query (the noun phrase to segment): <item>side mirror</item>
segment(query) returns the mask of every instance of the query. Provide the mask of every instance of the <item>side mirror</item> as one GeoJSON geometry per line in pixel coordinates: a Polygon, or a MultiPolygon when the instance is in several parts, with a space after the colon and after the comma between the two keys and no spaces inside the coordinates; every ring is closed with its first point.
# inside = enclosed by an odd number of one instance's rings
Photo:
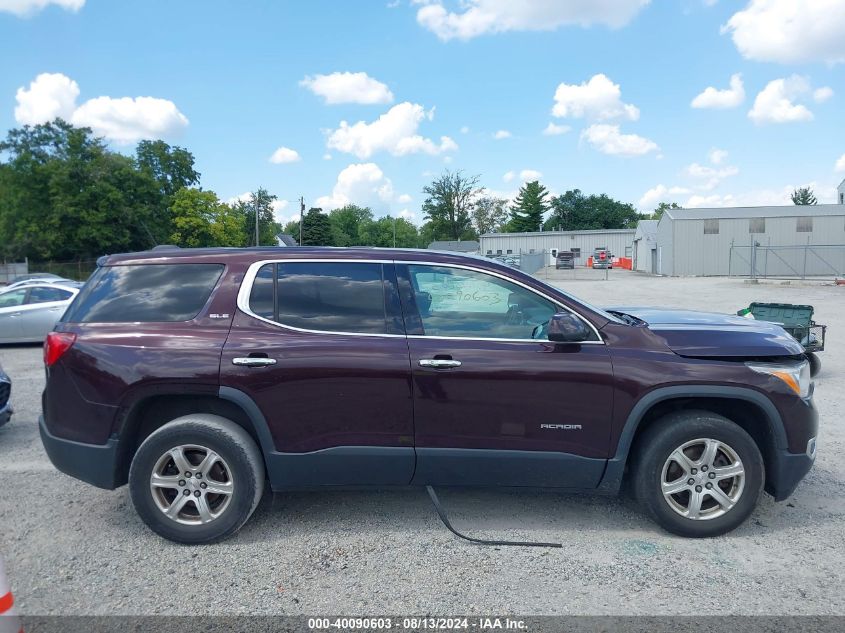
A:
{"type": "Polygon", "coordinates": [[[573,314],[568,312],[554,314],[551,318],[548,327],[547,333],[549,341],[558,342],[566,342],[573,343],[587,341],[590,337],[591,331],[583,320],[573,314]]]}

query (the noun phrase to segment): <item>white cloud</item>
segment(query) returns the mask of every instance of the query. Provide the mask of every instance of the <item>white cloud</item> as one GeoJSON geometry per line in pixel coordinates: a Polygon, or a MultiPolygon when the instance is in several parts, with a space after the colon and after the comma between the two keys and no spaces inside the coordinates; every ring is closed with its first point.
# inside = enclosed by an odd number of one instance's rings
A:
{"type": "Polygon", "coordinates": [[[384,104],[391,103],[394,97],[387,85],[369,76],[364,72],[337,72],[327,75],[306,76],[299,84],[322,98],[326,104],[342,104],[346,103],[369,104],[384,104]]]}
{"type": "Polygon", "coordinates": [[[542,132],[543,135],[550,136],[561,135],[566,133],[570,131],[572,127],[565,125],[558,125],[552,122],[550,122],[542,132]]]}
{"type": "Polygon", "coordinates": [[[722,163],[728,156],[728,151],[714,148],[708,153],[708,158],[712,164],[718,165],[722,163]]]}
{"type": "Polygon", "coordinates": [[[845,172],[845,154],[844,154],[836,161],[835,166],[835,171],[838,172],[845,172]]]}
{"type": "Polygon", "coordinates": [[[232,205],[241,202],[248,202],[251,198],[252,194],[248,191],[229,198],[225,200],[226,204],[232,205]]]}
{"type": "Polygon", "coordinates": [[[442,40],[458,39],[467,40],[481,35],[513,31],[550,31],[566,25],[586,27],[597,24],[618,28],[630,22],[639,11],[648,4],[650,0],[555,0],[464,0],[460,12],[450,12],[438,1],[422,3],[417,13],[417,20],[420,25],[436,34],[442,40]]]}
{"type": "Polygon", "coordinates": [[[563,117],[584,118],[601,121],[617,118],[622,118],[634,121],[639,118],[639,110],[635,105],[622,103],[620,86],[613,83],[605,74],[596,74],[587,81],[580,84],[559,84],[555,92],[552,113],[555,117],[563,117]]]}
{"type": "Polygon", "coordinates": [[[663,184],[659,184],[645,192],[638,202],[638,207],[642,210],[651,210],[657,206],[660,202],[675,202],[679,200],[679,196],[690,193],[689,189],[681,187],[667,187],[663,184]]]}
{"type": "Polygon", "coordinates": [[[418,224],[416,212],[406,208],[400,211],[396,216],[403,218],[408,221],[414,224],[418,224]]]}
{"type": "Polygon", "coordinates": [[[19,17],[26,17],[38,12],[50,5],[55,5],[66,10],[77,12],[84,6],[86,0],[0,0],[0,12],[4,12],[11,13],[19,17]]]}
{"type": "Polygon", "coordinates": [[[736,47],[744,57],[758,61],[777,62],[789,64],[813,62],[824,62],[831,64],[845,62],[845,3],[838,0],[750,0],[744,9],[734,14],[722,28],[722,33],[730,33],[736,47]]]}
{"type": "Polygon", "coordinates": [[[505,173],[502,178],[504,182],[508,183],[512,181],[516,178],[516,172],[515,172],[511,170],[505,173]]]}
{"type": "MultiPolygon", "coordinates": [[[[284,215],[283,212],[289,205],[289,201],[285,200],[278,200],[273,201],[272,206],[275,221],[283,225],[290,221],[289,216],[284,215]]],[[[297,213],[296,217],[298,220],[299,213],[297,213]]]]}
{"type": "Polygon", "coordinates": [[[782,123],[813,120],[813,114],[805,105],[794,103],[794,100],[809,92],[810,88],[807,79],[796,74],[790,77],[773,80],[757,95],[752,109],[748,112],[748,116],[757,124],[772,123],[782,123]]]}
{"type": "Polygon", "coordinates": [[[813,100],[818,103],[821,103],[826,101],[833,97],[834,93],[833,89],[827,86],[823,86],[813,91],[813,100]]]}
{"type": "MultiPolygon", "coordinates": [[[[790,196],[797,187],[809,187],[816,191],[824,191],[828,187],[819,187],[817,181],[794,185],[790,184],[778,189],[761,189],[735,193],[703,195],[693,195],[684,203],[684,207],[725,207],[770,206],[793,205],[790,196]]],[[[819,196],[822,203],[822,197],[819,196]]]]}
{"type": "Polygon", "coordinates": [[[30,84],[28,89],[21,87],[17,90],[16,96],[17,104],[14,111],[15,119],[18,123],[28,125],[35,125],[48,122],[59,116],[69,121],[76,107],[76,100],[80,91],[77,83],[61,73],[41,73],[30,84]]]}
{"type": "Polygon", "coordinates": [[[57,117],[62,117],[75,125],[90,127],[95,133],[119,144],[124,144],[147,138],[161,138],[177,133],[188,125],[188,120],[171,101],[152,97],[114,98],[103,96],[91,99],[77,107],[76,100],[80,92],[78,84],[61,73],[41,73],[31,82],[28,89],[23,87],[17,89],[16,98],[15,118],[18,123],[34,125],[50,121],[57,117]]]}
{"type": "Polygon", "coordinates": [[[530,182],[542,179],[543,174],[537,170],[525,169],[520,172],[520,179],[524,182],[530,182]]]}
{"type": "Polygon", "coordinates": [[[739,169],[734,166],[727,166],[720,168],[715,168],[698,164],[694,162],[686,167],[684,171],[689,176],[699,181],[703,181],[699,188],[706,190],[711,190],[718,186],[723,179],[739,174],[739,169]]]}
{"type": "Polygon", "coordinates": [[[502,129],[497,131],[492,135],[495,140],[501,140],[513,137],[510,131],[502,129]]]}
{"type": "Polygon", "coordinates": [[[462,126],[460,129],[461,134],[465,134],[469,133],[470,129],[468,126],[462,126]]]}
{"type": "Polygon", "coordinates": [[[188,120],[178,109],[172,101],[153,97],[117,98],[102,96],[83,103],[73,114],[71,121],[74,125],[90,127],[95,133],[103,136],[119,144],[128,144],[142,139],[159,138],[174,135],[188,125],[188,120]]]}
{"type": "Polygon", "coordinates": [[[342,120],[339,128],[331,132],[327,141],[328,147],[342,152],[354,154],[360,158],[367,158],[380,151],[386,151],[397,157],[415,153],[423,153],[434,155],[457,150],[458,146],[450,137],[442,136],[439,144],[418,134],[418,128],[423,119],[433,118],[433,111],[426,112],[421,105],[404,102],[395,106],[372,123],[360,121],[352,125],[342,120]]]}
{"type": "Polygon", "coordinates": [[[392,182],[375,163],[359,163],[349,165],[339,173],[331,194],[317,199],[316,206],[329,210],[353,203],[364,206],[383,207],[394,199],[394,194],[392,182]]]}
{"type": "Polygon", "coordinates": [[[280,164],[297,162],[301,160],[299,153],[293,149],[282,146],[275,150],[269,159],[270,163],[280,164]]]}
{"type": "Polygon", "coordinates": [[[656,143],[651,140],[635,134],[622,134],[618,125],[602,124],[594,124],[584,130],[580,137],[586,140],[600,152],[611,155],[630,156],[643,155],[659,149],[656,143]]]}
{"type": "Polygon", "coordinates": [[[710,108],[725,109],[739,106],[745,100],[745,93],[741,73],[736,73],[731,76],[728,89],[721,90],[711,86],[707,88],[692,100],[691,105],[694,108],[710,108]]]}
{"type": "Polygon", "coordinates": [[[412,197],[408,194],[402,194],[397,197],[396,201],[400,204],[407,204],[412,201],[412,197]]]}
{"type": "Polygon", "coordinates": [[[333,157],[332,156],[330,153],[326,153],[322,155],[323,160],[332,160],[333,157]]]}

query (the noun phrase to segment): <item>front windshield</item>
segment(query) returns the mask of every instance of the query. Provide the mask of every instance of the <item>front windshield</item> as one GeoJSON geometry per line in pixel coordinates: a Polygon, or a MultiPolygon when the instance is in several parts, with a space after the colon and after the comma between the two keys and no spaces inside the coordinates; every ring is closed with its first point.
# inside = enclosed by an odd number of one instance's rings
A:
{"type": "Polygon", "coordinates": [[[627,324],[623,320],[604,309],[593,305],[586,301],[577,297],[570,293],[556,286],[554,286],[545,281],[535,277],[534,280],[552,291],[562,294],[575,303],[580,305],[612,322],[619,324],[627,324]]]}

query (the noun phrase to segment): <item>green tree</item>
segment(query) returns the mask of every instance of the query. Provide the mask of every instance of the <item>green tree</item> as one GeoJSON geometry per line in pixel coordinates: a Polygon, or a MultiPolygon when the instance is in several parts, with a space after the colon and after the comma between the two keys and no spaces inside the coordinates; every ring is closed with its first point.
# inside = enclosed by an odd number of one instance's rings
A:
{"type": "Polygon", "coordinates": [[[552,198],[551,203],[552,212],[545,224],[545,230],[588,230],[633,228],[642,217],[631,204],[618,201],[604,194],[585,196],[579,189],[568,191],[560,196],[552,198]]]}
{"type": "Polygon", "coordinates": [[[234,208],[219,201],[215,193],[192,188],[181,188],[175,193],[173,203],[171,207],[172,229],[168,242],[183,247],[230,246],[243,246],[245,237],[244,222],[245,217],[234,208]]]}
{"type": "Polygon", "coordinates": [[[673,209],[681,209],[682,207],[675,202],[669,203],[664,202],[660,202],[653,212],[650,216],[645,216],[646,219],[660,220],[663,214],[666,210],[673,209]]]}
{"type": "Polygon", "coordinates": [[[543,223],[543,216],[550,206],[546,200],[548,193],[547,189],[537,181],[533,181],[524,184],[521,188],[510,211],[511,216],[508,225],[512,232],[528,232],[539,231],[543,223]]]}
{"type": "Polygon", "coordinates": [[[200,175],[194,168],[194,157],[192,153],[181,147],[171,146],[160,140],[143,140],[136,146],[136,160],[139,167],[142,171],[148,171],[159,184],[164,195],[171,198],[179,189],[193,186],[199,183],[200,175]]]}
{"type": "Polygon", "coordinates": [[[302,246],[332,246],[332,236],[331,223],[328,215],[324,214],[321,208],[311,208],[305,215],[303,219],[302,232],[302,246]]]}
{"type": "Polygon", "coordinates": [[[386,216],[367,223],[362,227],[362,243],[368,246],[386,247],[409,248],[415,248],[419,246],[419,234],[416,226],[404,218],[386,216]]]}
{"type": "Polygon", "coordinates": [[[364,228],[373,221],[373,212],[367,207],[360,207],[353,204],[349,204],[329,212],[329,219],[331,224],[332,244],[336,246],[350,246],[363,244],[362,237],[364,228]]]}
{"type": "Polygon", "coordinates": [[[282,228],[281,233],[286,234],[292,236],[297,243],[299,243],[300,235],[300,224],[299,220],[289,220],[282,228]]]}
{"type": "Polygon", "coordinates": [[[154,236],[161,199],[158,185],[150,175],[139,170],[133,159],[109,151],[101,139],[96,138],[89,128],[77,128],[60,119],[53,122],[10,130],[0,145],[0,154],[6,158],[0,167],[0,240],[8,256],[42,259],[71,259],[96,257],[105,253],[149,248],[157,243],[159,236],[154,236]]]}
{"type": "Polygon", "coordinates": [[[508,219],[507,200],[492,196],[482,196],[476,200],[471,212],[471,217],[473,225],[478,234],[482,235],[487,233],[500,232],[506,224],[508,219]]]}
{"type": "Polygon", "coordinates": [[[276,244],[275,236],[282,228],[276,223],[272,204],[277,200],[277,196],[270,194],[264,187],[259,187],[256,191],[251,193],[249,201],[237,201],[234,206],[236,213],[244,215],[245,245],[259,245],[268,246],[276,244]],[[259,231],[259,241],[256,243],[256,214],[258,215],[259,231]]]}
{"type": "Polygon", "coordinates": [[[449,240],[474,239],[478,237],[472,227],[470,212],[475,198],[484,192],[484,188],[479,185],[480,176],[465,176],[462,171],[452,172],[446,170],[443,174],[422,189],[426,197],[422,207],[423,215],[430,225],[430,229],[435,238],[449,240]]]}
{"type": "Polygon", "coordinates": [[[817,199],[814,194],[814,193],[810,187],[802,187],[794,190],[791,196],[792,202],[796,205],[817,205],[817,199]]]}

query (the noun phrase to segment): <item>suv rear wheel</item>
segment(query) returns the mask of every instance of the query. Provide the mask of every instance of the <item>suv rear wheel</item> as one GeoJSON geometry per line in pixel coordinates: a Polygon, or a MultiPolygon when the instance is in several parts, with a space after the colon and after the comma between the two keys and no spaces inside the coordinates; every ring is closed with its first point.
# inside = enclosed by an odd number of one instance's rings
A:
{"type": "Polygon", "coordinates": [[[710,537],[726,533],[743,523],[755,508],[764,484],[764,463],[758,447],[749,434],[727,418],[705,411],[683,411],[667,415],[646,431],[640,441],[634,469],[634,489],[637,497],[661,527],[672,533],[689,537],[710,537]]]}
{"type": "Polygon", "coordinates": [[[130,492],[134,506],[142,519],[153,531],[170,540],[192,544],[211,542],[231,535],[245,523],[257,507],[264,489],[264,465],[260,450],[246,431],[230,420],[211,414],[197,414],[177,418],[153,432],[140,446],[132,461],[129,477],[130,492]]]}

